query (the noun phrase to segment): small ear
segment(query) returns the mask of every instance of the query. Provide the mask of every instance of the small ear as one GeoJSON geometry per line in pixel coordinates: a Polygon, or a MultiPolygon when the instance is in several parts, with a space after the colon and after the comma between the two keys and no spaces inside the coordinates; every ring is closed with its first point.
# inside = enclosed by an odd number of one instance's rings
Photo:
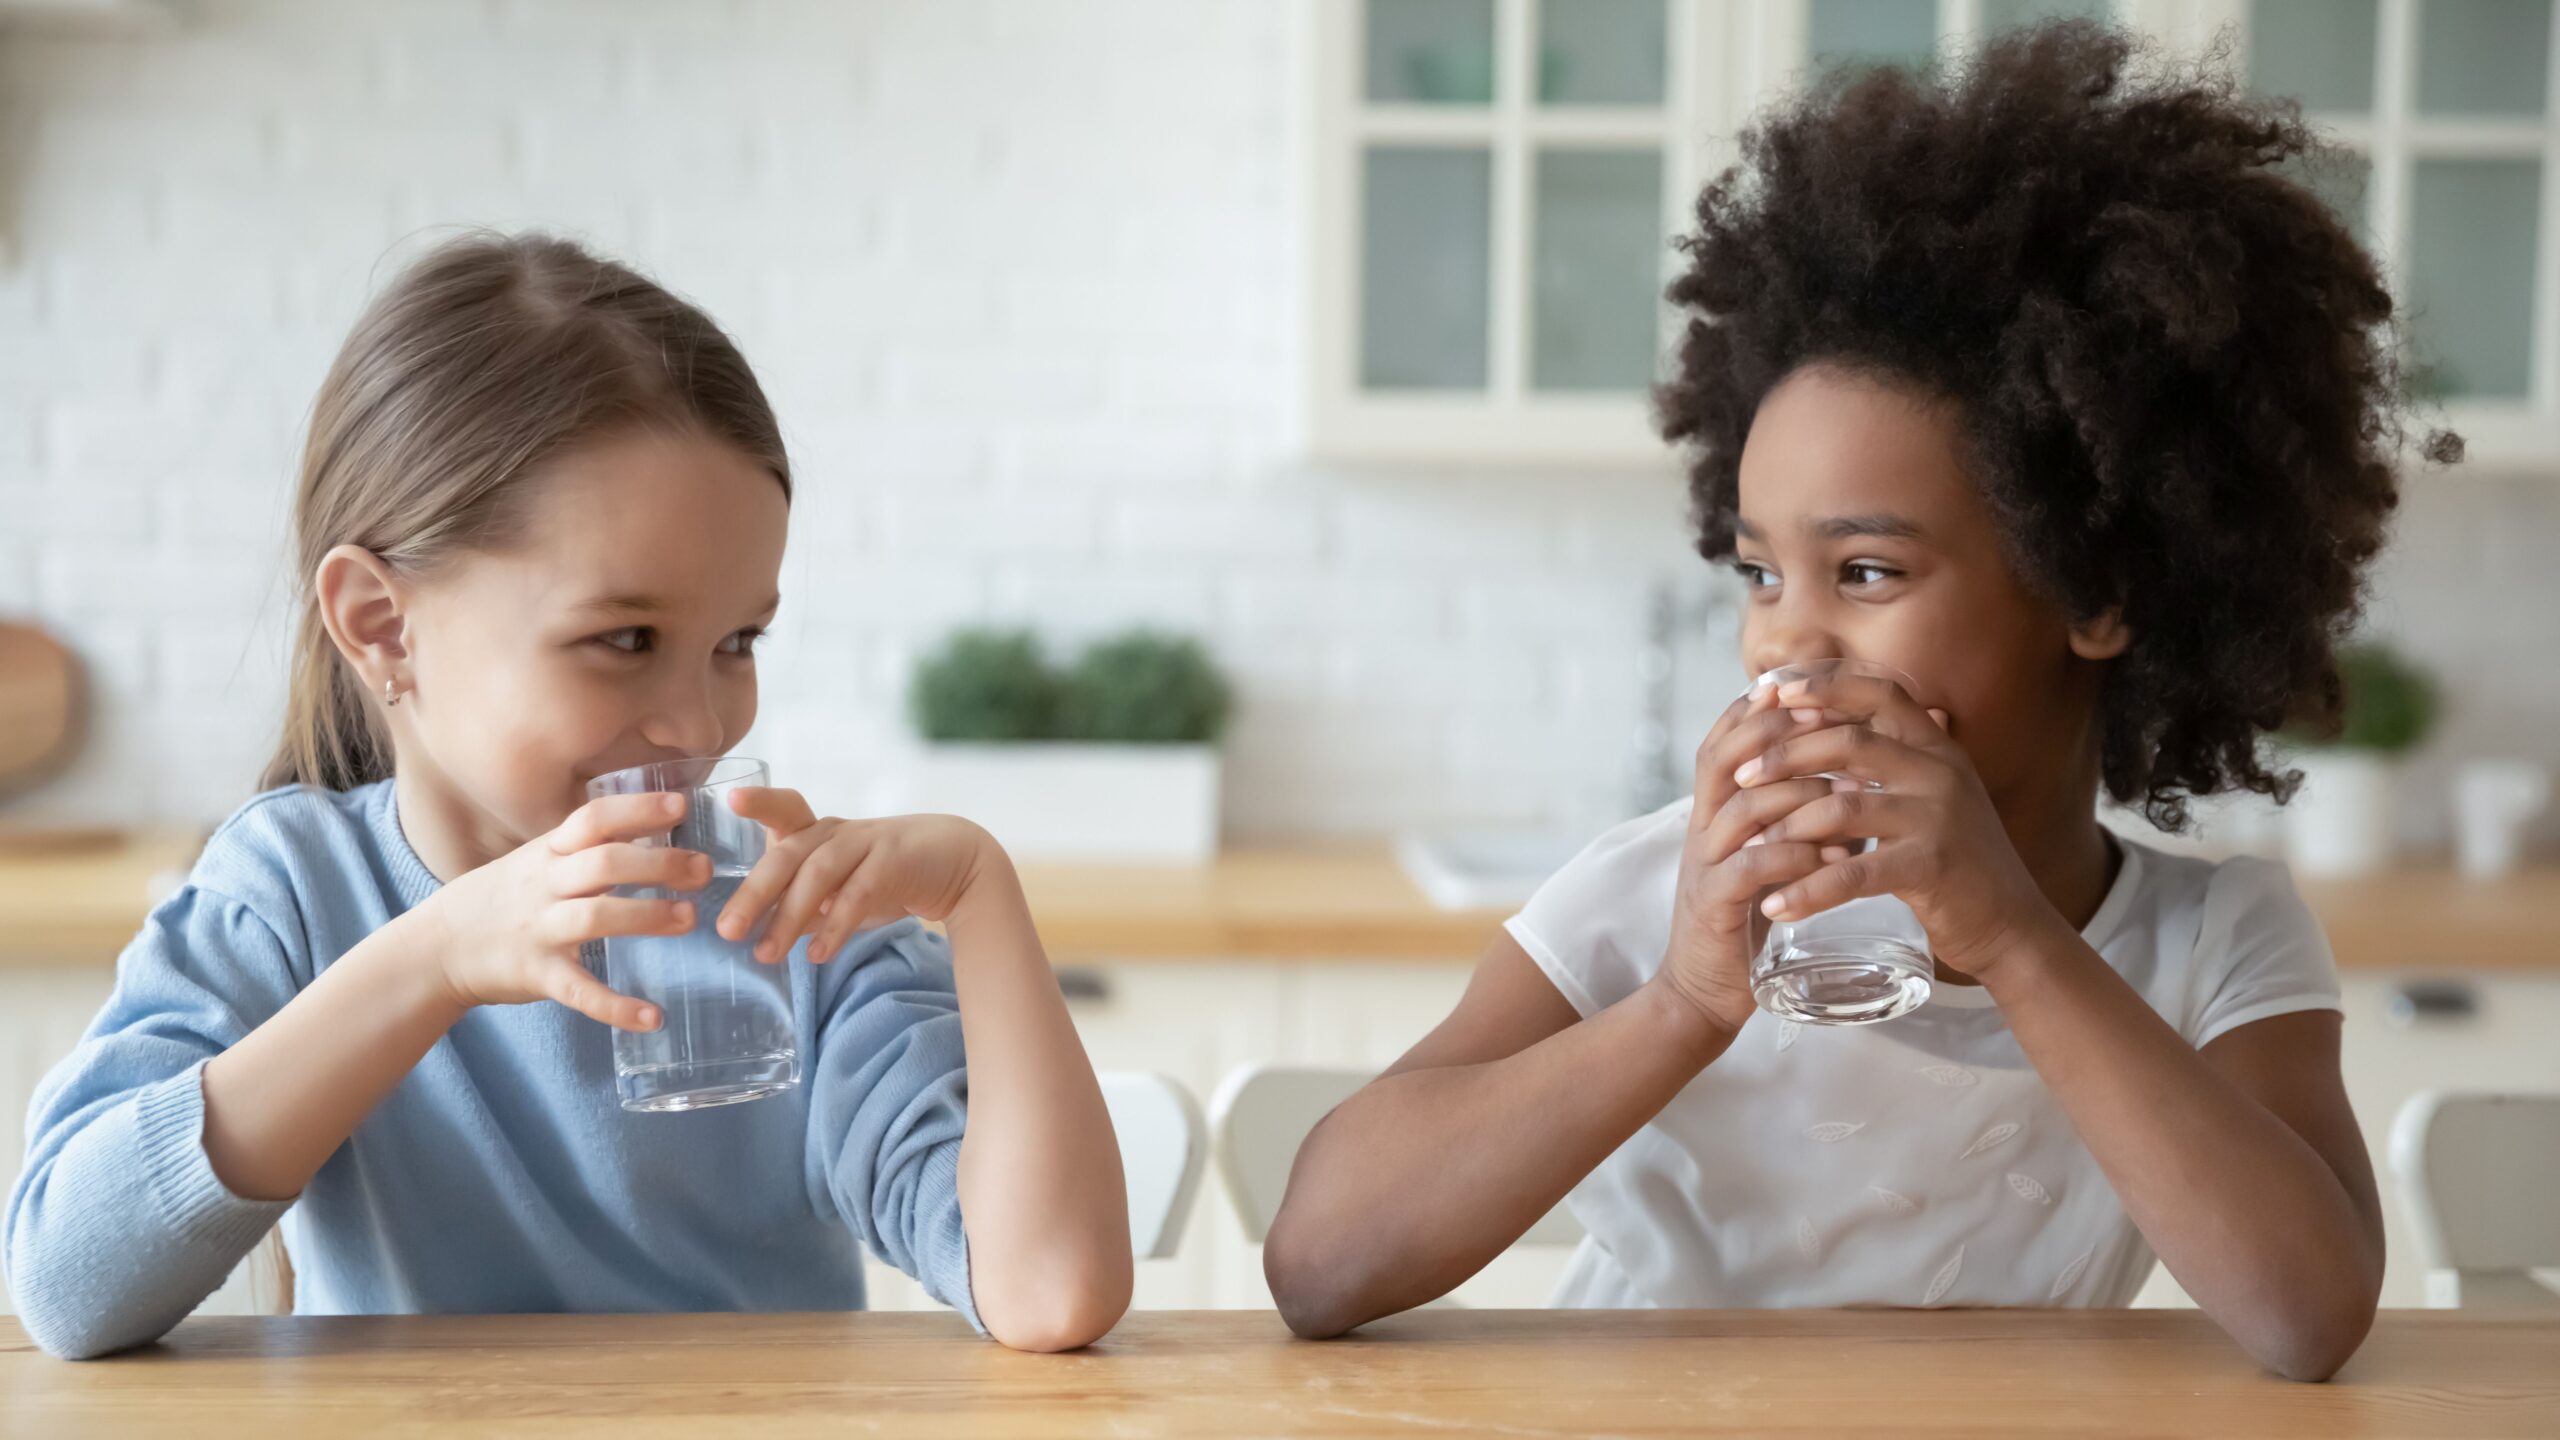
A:
{"type": "Polygon", "coordinates": [[[362,547],[344,543],[326,552],[314,576],[313,593],[322,622],[338,651],[356,671],[368,692],[380,692],[386,681],[399,677],[410,655],[405,643],[407,589],[386,561],[362,547]]]}
{"type": "Polygon", "coordinates": [[[2110,608],[2088,619],[2075,623],[2070,630],[2070,646],[2074,654],[2084,659],[2103,660],[2119,657],[2129,646],[2133,635],[2119,608],[2110,608]]]}

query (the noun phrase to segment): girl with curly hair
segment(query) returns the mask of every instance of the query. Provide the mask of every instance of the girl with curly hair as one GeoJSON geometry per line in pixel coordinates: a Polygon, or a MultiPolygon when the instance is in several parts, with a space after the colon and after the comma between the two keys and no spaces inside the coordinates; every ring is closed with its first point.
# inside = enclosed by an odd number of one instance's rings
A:
{"type": "Polygon", "coordinates": [[[1490,946],[1458,1008],[1388,1072],[1330,1115],[1301,1151],[1265,1256],[1275,1296],[1299,1333],[1326,1336],[1445,1294],[1564,1201],[1588,1230],[1557,1301],[1581,1306],[2124,1306],[2158,1260],[2253,1357],[2287,1377],[2326,1378],[2356,1350],[2373,1317],[2384,1262],[2376,1185],[2340,1079],[2338,985],[2326,940],[2280,865],[2180,857],[2111,835],[2096,816],[2100,792],[2176,831],[2192,795],[2291,791],[2256,748],[2279,725],[2335,719],[2338,644],[2385,531],[2405,447],[2452,459],[2458,441],[2403,437],[2389,295],[2370,256],[2286,167],[2324,159],[2293,106],[2245,98],[2219,75],[2154,66],[2119,32],[2072,22],[2014,33],[1932,78],[1890,69],[1831,78],[1748,132],[1741,163],[1704,192],[1673,299],[1690,313],[1676,375],[1661,395],[1666,435],[1688,445],[1700,551],[1747,582],[1742,658],[1751,672],[1830,657],[1876,661],[1917,678],[1914,690],[1852,675],[1757,689],[1721,716],[1699,750],[1694,796],[1608,832],[1548,882],[1490,946]],[[1806,1027],[1755,1011],[1749,978],[1755,915],[1792,918],[1882,893],[1906,900],[1925,926],[1938,970],[1930,1003],[1890,1025],[1806,1027]]]}

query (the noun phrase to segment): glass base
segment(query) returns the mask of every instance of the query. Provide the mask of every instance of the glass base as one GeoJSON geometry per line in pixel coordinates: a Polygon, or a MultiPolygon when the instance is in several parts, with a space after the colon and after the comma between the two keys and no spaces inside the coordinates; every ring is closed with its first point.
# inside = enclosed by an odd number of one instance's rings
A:
{"type": "Polygon", "coordinates": [[[800,1083],[796,1053],[786,1053],[718,1062],[674,1064],[617,1072],[616,1085],[622,1107],[628,1111],[657,1113],[696,1110],[754,1101],[791,1090],[800,1083]]]}
{"type": "Polygon", "coordinates": [[[1756,971],[1752,991],[1758,1007],[1778,1017],[1816,1024],[1857,1025],[1890,1020],[1920,1008],[1931,995],[1934,965],[1927,954],[1900,945],[1879,945],[1862,955],[1818,954],[1790,957],[1756,971]]]}

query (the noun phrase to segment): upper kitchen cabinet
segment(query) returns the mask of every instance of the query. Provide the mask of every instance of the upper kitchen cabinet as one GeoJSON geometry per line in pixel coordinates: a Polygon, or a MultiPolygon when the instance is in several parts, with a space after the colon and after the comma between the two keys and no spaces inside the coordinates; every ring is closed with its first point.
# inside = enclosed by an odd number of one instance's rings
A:
{"type": "Polygon", "coordinates": [[[2243,81],[2261,93],[2296,98],[2341,155],[2295,169],[2375,250],[2404,306],[2404,376],[2437,420],[2464,434],[2474,470],[2550,471],[2560,466],[2560,34],[2554,0],[1332,0],[1312,5],[1311,332],[1307,349],[1307,413],[1313,449],[1331,458],[1550,463],[1669,462],[1649,420],[1648,386],[1664,372],[1677,330],[1662,297],[1698,187],[1733,157],[1732,138],[1754,108],[1831,64],[1933,64],[2014,25],[2063,14],[2122,21],[2183,52],[2223,40],[2243,81]]]}
{"type": "Polygon", "coordinates": [[[1313,13],[1312,276],[1314,325],[1308,350],[1310,439],[1318,454],[1344,459],[1668,463],[1668,451],[1650,428],[1649,397],[1674,333],[1662,293],[1677,265],[1672,243],[1711,163],[1713,138],[1725,131],[1733,34],[1748,16],[1715,0],[1319,0],[1313,13]]]}
{"type": "Polygon", "coordinates": [[[2560,98],[2560,37],[2553,0],[2225,0],[2225,14],[2240,25],[2248,81],[2263,93],[2290,96],[2348,155],[2305,176],[2364,237],[2387,268],[2407,315],[2405,372],[2414,391],[2437,403],[2479,467],[2549,470],[2560,458],[2560,98]]]}

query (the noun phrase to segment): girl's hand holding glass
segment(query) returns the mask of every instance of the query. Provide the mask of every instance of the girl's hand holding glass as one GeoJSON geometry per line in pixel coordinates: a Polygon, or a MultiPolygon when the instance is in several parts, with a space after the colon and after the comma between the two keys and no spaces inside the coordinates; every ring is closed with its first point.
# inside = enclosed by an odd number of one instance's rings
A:
{"type": "Polygon", "coordinates": [[[1813,775],[1853,776],[1811,801],[1793,805],[1764,832],[1769,845],[1820,845],[1839,858],[1768,895],[1761,912],[1774,920],[1807,916],[1864,896],[1896,895],[1916,912],[1937,958],[1960,973],[1985,981],[2021,924],[2040,916],[2060,921],[2021,860],[1968,754],[1950,737],[1942,713],[1924,709],[1900,686],[1879,677],[1840,670],[1778,686],[1774,703],[1821,717],[1808,731],[1772,742],[1735,777],[1746,793],[1795,793],[1813,775]]]}
{"type": "Polygon", "coordinates": [[[912,916],[936,922],[948,919],[991,865],[1007,865],[1002,849],[981,826],[951,815],[919,815],[872,819],[819,818],[796,790],[746,787],[731,797],[733,811],[764,826],[771,838],[766,853],[718,916],[717,933],[732,940],[747,936],[769,910],[773,913],[754,949],[758,961],[781,962],[803,936],[814,936],[807,953],[813,964],[829,961],[855,932],[912,916]]]}
{"type": "Polygon", "coordinates": [[[620,1030],[648,1031],[660,1024],[656,1007],[608,989],[580,960],[583,944],[610,936],[683,934],[694,923],[691,901],[627,898],[607,893],[620,885],[690,891],[710,882],[710,861],[701,853],[632,843],[667,831],[684,810],[681,799],[665,793],[606,796],[583,805],[556,829],[456,878],[411,912],[418,922],[440,932],[432,951],[440,958],[443,988],[458,1008],[551,1000],[620,1030]]]}
{"type": "Polygon", "coordinates": [[[1774,887],[1805,879],[1825,863],[1847,856],[1845,848],[1804,841],[1782,841],[1766,832],[1792,812],[1832,793],[1833,781],[1801,778],[1746,789],[1735,782],[1735,771],[1789,738],[1809,735],[1823,723],[1818,710],[1782,708],[1776,691],[1762,688],[1737,699],[1715,723],[1698,753],[1695,796],[1677,884],[1671,942],[1656,980],[1696,1006],[1703,1015],[1727,1032],[1738,1031],[1755,1009],[1749,966],[1758,947],[1752,923],[1752,906],[1774,887]]]}

